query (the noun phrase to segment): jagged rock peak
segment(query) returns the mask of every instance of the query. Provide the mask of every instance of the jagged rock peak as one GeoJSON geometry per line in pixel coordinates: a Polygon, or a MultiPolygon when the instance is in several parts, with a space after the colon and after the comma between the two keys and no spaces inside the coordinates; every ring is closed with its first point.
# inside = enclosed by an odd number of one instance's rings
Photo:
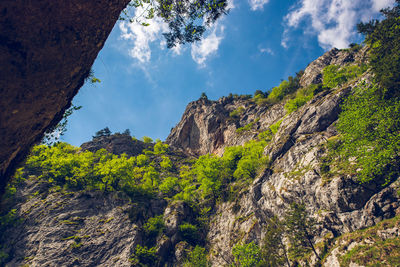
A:
{"type": "MultiPolygon", "coordinates": [[[[264,131],[286,113],[283,107],[284,103],[280,103],[273,105],[259,106],[245,96],[231,97],[223,97],[216,101],[211,101],[207,99],[199,99],[188,104],[180,122],[172,130],[166,141],[170,145],[191,155],[200,155],[212,153],[221,155],[226,146],[241,145],[255,137],[257,132],[264,131]],[[251,123],[254,124],[253,128],[239,135],[237,133],[238,129],[251,123]],[[231,113],[235,110],[239,112],[233,117],[231,113]]],[[[339,50],[335,48],[329,51],[308,65],[303,74],[300,81],[300,86],[305,87],[322,82],[322,72],[325,67],[332,64],[342,66],[351,62],[364,63],[367,59],[366,55],[367,47],[362,48],[339,50]]]]}
{"type": "Polygon", "coordinates": [[[149,148],[153,146],[153,144],[147,144],[139,140],[133,138],[129,135],[116,133],[116,134],[105,136],[94,137],[92,141],[86,142],[81,145],[82,150],[87,150],[92,152],[96,152],[97,150],[104,149],[113,154],[120,155],[124,153],[128,156],[136,156],[142,153],[143,149],[149,148]]]}

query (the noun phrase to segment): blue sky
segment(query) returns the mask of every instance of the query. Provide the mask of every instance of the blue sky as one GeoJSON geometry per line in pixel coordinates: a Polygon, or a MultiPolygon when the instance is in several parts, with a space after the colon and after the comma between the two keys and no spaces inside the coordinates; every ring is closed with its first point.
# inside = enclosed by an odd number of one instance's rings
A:
{"type": "Polygon", "coordinates": [[[100,84],[83,86],[73,102],[76,105],[81,105],[82,109],[75,112],[69,119],[67,131],[62,140],[77,146],[91,139],[95,132],[107,126],[114,132],[128,130],[137,138],[148,136],[164,140],[170,131],[179,121],[188,103],[199,98],[204,91],[210,99],[215,100],[230,93],[243,94],[251,94],[258,89],[265,91],[279,85],[280,81],[304,68],[312,61],[333,47],[346,48],[350,43],[362,41],[362,37],[356,33],[355,25],[361,20],[366,21],[378,17],[380,9],[394,4],[394,0],[232,0],[230,4],[231,12],[218,21],[207,31],[202,41],[196,44],[180,46],[172,50],[167,49],[162,35],[167,29],[165,24],[158,20],[149,22],[151,26],[145,27],[120,21],[115,26],[104,47],[99,54],[93,66],[95,76],[101,80],[100,84]]]}

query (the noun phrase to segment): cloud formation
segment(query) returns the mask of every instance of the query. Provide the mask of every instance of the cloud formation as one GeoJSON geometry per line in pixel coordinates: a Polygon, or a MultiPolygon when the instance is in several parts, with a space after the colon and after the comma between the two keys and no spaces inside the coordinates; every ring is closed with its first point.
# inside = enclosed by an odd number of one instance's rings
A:
{"type": "Polygon", "coordinates": [[[268,0],[249,0],[249,3],[251,10],[255,11],[258,10],[262,10],[264,6],[265,5],[270,1],[268,0]]]}
{"type": "Polygon", "coordinates": [[[223,35],[225,27],[216,23],[212,28],[210,34],[202,39],[200,42],[192,44],[192,46],[191,55],[193,60],[202,67],[206,66],[205,65],[205,62],[208,58],[216,53],[222,40],[223,40],[223,35]]]}
{"type": "Polygon", "coordinates": [[[357,38],[356,24],[361,21],[367,21],[378,16],[380,9],[393,5],[396,0],[305,0],[299,0],[297,4],[292,7],[292,11],[285,17],[286,28],[282,40],[282,46],[287,47],[288,45],[290,30],[302,27],[306,34],[316,34],[318,37],[318,41],[321,47],[325,49],[329,49],[333,47],[344,48],[357,38]]]}

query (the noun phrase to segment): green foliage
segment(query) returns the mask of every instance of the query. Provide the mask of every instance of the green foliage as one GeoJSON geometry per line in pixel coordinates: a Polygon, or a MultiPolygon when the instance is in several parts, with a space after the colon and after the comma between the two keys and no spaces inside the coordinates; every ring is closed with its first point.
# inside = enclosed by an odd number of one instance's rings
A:
{"type": "Polygon", "coordinates": [[[200,99],[207,100],[208,100],[208,98],[205,92],[202,92],[201,97],[200,95],[200,99]]]}
{"type": "Polygon", "coordinates": [[[262,259],[262,265],[265,266],[277,267],[282,266],[286,264],[290,266],[289,261],[288,263],[286,248],[283,242],[285,231],[284,223],[280,221],[277,217],[272,217],[268,223],[266,228],[261,251],[262,259]]]}
{"type": "Polygon", "coordinates": [[[289,234],[289,254],[292,259],[296,259],[301,258],[307,253],[312,250],[318,259],[320,258],[314,247],[313,238],[316,234],[316,221],[310,217],[303,203],[300,204],[293,202],[290,207],[285,217],[285,225],[289,234]]]}
{"type": "Polygon", "coordinates": [[[163,154],[167,152],[168,150],[169,145],[168,144],[164,144],[160,141],[158,141],[154,146],[154,154],[158,155],[159,154],[163,154]]]}
{"type": "Polygon", "coordinates": [[[238,118],[240,114],[241,115],[244,111],[244,107],[242,106],[239,107],[233,111],[231,112],[230,112],[229,116],[232,118],[238,118]]]}
{"type": "Polygon", "coordinates": [[[192,244],[196,244],[200,239],[200,235],[198,227],[192,224],[188,223],[184,223],[180,225],[179,226],[179,232],[183,239],[184,240],[192,244]]]}
{"type": "Polygon", "coordinates": [[[144,225],[143,227],[147,241],[148,242],[155,241],[155,240],[157,237],[159,235],[164,231],[165,227],[163,219],[163,215],[158,215],[160,216],[153,217],[148,219],[148,220],[144,225]]]}
{"type": "Polygon", "coordinates": [[[65,111],[61,120],[58,124],[52,127],[47,130],[46,131],[42,140],[43,145],[44,144],[51,145],[56,143],[59,141],[60,137],[64,135],[67,130],[67,126],[69,117],[74,113],[74,111],[80,110],[83,106],[76,106],[72,104],[70,108],[69,108],[65,111]]]}
{"type": "Polygon", "coordinates": [[[335,65],[329,65],[323,69],[323,85],[330,88],[334,88],[343,84],[359,76],[366,71],[368,67],[365,65],[347,65],[342,67],[335,65]]]}
{"type": "Polygon", "coordinates": [[[247,244],[239,245],[234,246],[232,250],[232,254],[234,257],[235,266],[248,267],[253,267],[260,266],[261,260],[261,253],[260,249],[257,245],[252,242],[247,244]]]}
{"type": "Polygon", "coordinates": [[[381,11],[385,18],[381,21],[374,20],[367,23],[360,23],[358,26],[358,31],[366,35],[365,42],[370,46],[369,55],[369,63],[378,83],[384,90],[383,94],[387,97],[395,95],[399,96],[400,80],[400,6],[400,1],[396,0],[396,5],[391,9],[385,9],[381,11]]]}
{"type": "Polygon", "coordinates": [[[141,154],[136,157],[136,162],[138,166],[146,166],[144,165],[148,164],[149,160],[148,156],[144,155],[145,154],[141,154]]]}
{"type": "Polygon", "coordinates": [[[162,156],[162,161],[160,163],[161,168],[165,169],[166,170],[172,170],[173,166],[173,164],[170,158],[166,156],[162,156]]]}
{"type": "Polygon", "coordinates": [[[143,142],[147,144],[154,142],[153,141],[153,139],[147,136],[143,136],[142,139],[143,142]]]}
{"type": "Polygon", "coordinates": [[[270,126],[270,129],[273,135],[275,135],[277,132],[283,120],[284,119],[282,119],[278,121],[274,124],[270,126]]]}
{"type": "Polygon", "coordinates": [[[175,193],[178,191],[179,185],[178,178],[176,177],[166,177],[159,186],[160,191],[163,193],[170,195],[171,193],[175,193]]]}
{"type": "Polygon", "coordinates": [[[236,133],[238,134],[242,134],[242,133],[250,131],[259,120],[259,118],[257,118],[257,119],[246,125],[237,129],[236,128],[236,133]]]}
{"type": "Polygon", "coordinates": [[[164,21],[169,27],[169,32],[163,34],[166,39],[167,45],[169,48],[173,47],[177,44],[190,43],[200,40],[207,27],[211,25],[223,14],[227,14],[228,1],[224,0],[190,1],[186,0],[182,1],[172,1],[160,0],[156,1],[152,0],[134,0],[129,3],[127,8],[122,13],[119,20],[125,20],[131,22],[135,22],[145,27],[150,25],[155,17],[164,21]],[[137,8],[143,8],[139,16],[133,16],[134,13],[137,8]]]}
{"type": "Polygon", "coordinates": [[[251,140],[243,146],[242,156],[238,162],[236,169],[233,174],[233,177],[238,180],[242,179],[247,180],[256,178],[257,173],[261,166],[267,164],[267,158],[263,155],[264,149],[266,145],[266,141],[257,141],[251,140]]]}
{"type": "Polygon", "coordinates": [[[145,246],[143,248],[141,245],[137,245],[135,249],[135,251],[132,256],[129,260],[133,266],[148,267],[155,266],[158,260],[156,253],[156,247],[153,247],[149,248],[145,246]]]}
{"type": "Polygon", "coordinates": [[[342,105],[343,110],[339,117],[338,128],[342,135],[341,139],[342,143],[332,150],[337,151],[347,159],[351,157],[355,157],[359,171],[357,174],[360,181],[365,182],[384,177],[388,182],[398,177],[399,173],[398,167],[400,162],[399,156],[400,150],[400,99],[394,98],[384,100],[379,95],[379,87],[364,84],[358,88],[354,95],[350,96],[342,105]]]}
{"type": "Polygon", "coordinates": [[[201,247],[197,245],[189,254],[184,265],[186,267],[208,267],[209,265],[207,259],[207,254],[205,248],[201,247]]]}
{"type": "Polygon", "coordinates": [[[93,138],[96,138],[104,136],[110,136],[111,134],[111,132],[109,128],[108,127],[104,127],[106,128],[100,130],[95,133],[95,137],[94,135],[93,138]]]}
{"type": "Polygon", "coordinates": [[[308,87],[297,90],[294,98],[288,100],[284,107],[288,114],[289,114],[297,110],[297,109],[305,104],[315,96],[313,95],[321,90],[317,85],[313,84],[308,87]]]}
{"type": "Polygon", "coordinates": [[[297,72],[295,77],[289,76],[288,81],[285,80],[281,82],[281,83],[278,87],[274,87],[271,91],[268,96],[268,99],[274,103],[281,101],[284,97],[295,92],[296,92],[296,90],[300,88],[300,79],[304,72],[300,71],[298,74],[297,72]]]}

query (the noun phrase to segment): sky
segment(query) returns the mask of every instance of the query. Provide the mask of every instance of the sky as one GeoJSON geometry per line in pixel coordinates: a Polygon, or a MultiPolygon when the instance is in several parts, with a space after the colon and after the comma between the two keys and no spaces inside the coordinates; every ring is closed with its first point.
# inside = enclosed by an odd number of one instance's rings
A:
{"type": "MultiPolygon", "coordinates": [[[[147,27],[123,21],[117,22],[92,67],[94,74],[102,82],[94,84],[86,83],[72,102],[83,107],[69,117],[67,130],[61,140],[76,146],[91,140],[96,131],[108,127],[113,132],[122,132],[128,128],[136,138],[148,137],[165,140],[172,128],[179,122],[187,104],[199,98],[203,91],[213,101],[230,94],[252,94],[257,90],[267,91],[276,86],[284,79],[303,69],[311,62],[333,47],[346,48],[351,43],[360,43],[364,39],[356,30],[356,23],[380,17],[379,10],[394,4],[395,0],[231,0],[229,4],[230,12],[209,28],[200,42],[178,46],[168,50],[162,33],[168,31],[167,26],[159,19],[150,21],[147,27]]],[[[139,15],[142,10],[133,10],[139,15]]]]}

